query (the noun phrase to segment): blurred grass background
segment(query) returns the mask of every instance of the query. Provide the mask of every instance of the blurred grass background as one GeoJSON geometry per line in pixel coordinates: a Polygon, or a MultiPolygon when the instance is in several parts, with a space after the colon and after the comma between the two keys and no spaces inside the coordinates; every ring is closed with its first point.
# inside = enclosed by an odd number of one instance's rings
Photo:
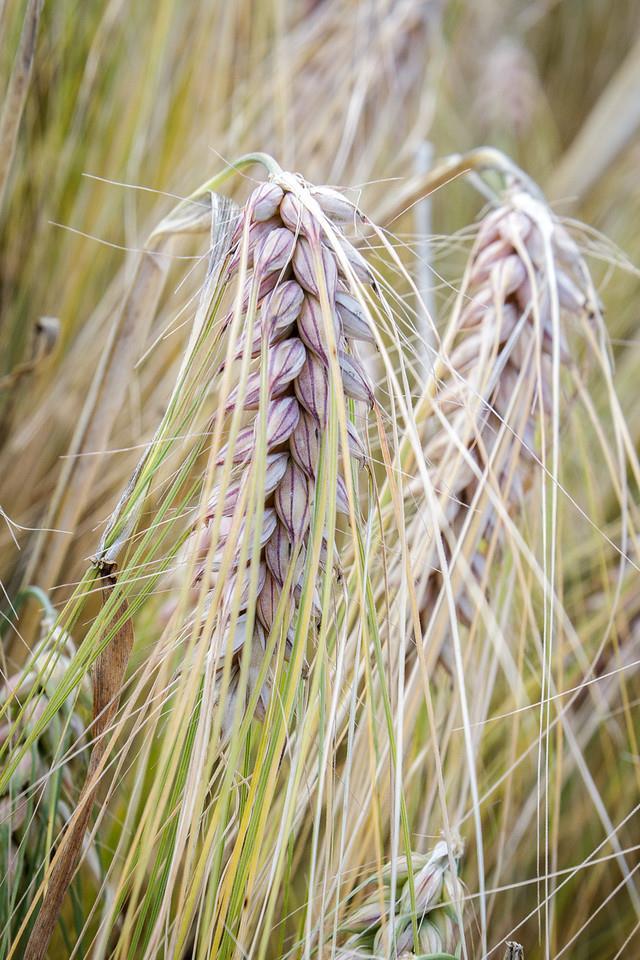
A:
{"type": "MultiPolygon", "coordinates": [[[[109,450],[94,451],[94,475],[71,529],[61,531],[55,490],[75,463],[67,455],[107,344],[131,266],[127,252],[140,248],[153,224],[225,160],[258,148],[312,180],[362,188],[362,205],[372,217],[387,209],[419,168],[425,141],[435,157],[487,143],[502,148],[541,185],[556,212],[589,224],[583,238],[604,304],[615,362],[617,391],[635,448],[639,447],[640,291],[640,6],[633,0],[424,0],[235,0],[138,0],[58,0],[43,5],[28,93],[0,216],[0,504],[10,519],[0,530],[0,577],[10,597],[25,579],[43,586],[60,606],[77,582],[134,463],[164,410],[189,328],[179,320],[201,278],[198,262],[176,260],[145,347],[169,326],[173,332],[131,372],[123,370],[109,450]],[[35,324],[43,315],[60,318],[60,336],[54,351],[23,377],[11,376],[31,355],[35,324]]],[[[566,519],[562,529],[563,599],[587,648],[593,650],[609,611],[599,612],[615,577],[615,555],[566,519]]],[[[565,466],[568,487],[582,491],[590,520],[615,540],[620,535],[620,508],[592,439],[573,421],[566,440],[583,454],[565,466]]],[[[603,729],[584,747],[612,817],[639,801],[638,759],[603,729]]],[[[640,944],[629,903],[613,897],[565,956],[599,959],[638,955],[640,944]]],[[[614,888],[620,877],[605,866],[557,897],[557,953],[614,888]]],[[[482,203],[464,183],[453,183],[430,198],[432,234],[445,238],[471,223],[482,203]]],[[[587,798],[575,787],[575,816],[563,818],[565,860],[577,863],[602,839],[587,798]]],[[[22,0],[0,1],[0,91],[8,90],[27,7],[22,0]]],[[[640,606],[637,580],[628,577],[614,617],[619,645],[638,648],[640,606]]],[[[513,886],[496,903],[492,927],[497,938],[531,909],[532,889],[513,886]]],[[[535,849],[516,836],[502,882],[512,884],[535,873],[535,849]]],[[[418,205],[385,226],[406,243],[406,263],[412,273],[418,269],[411,250],[420,226],[418,205]]],[[[454,283],[462,267],[454,248],[446,247],[436,267],[454,283]]],[[[484,743],[487,780],[503,762],[504,742],[484,743]]],[[[435,319],[444,326],[451,291],[434,282],[435,319]]],[[[632,744],[638,717],[631,688],[624,708],[632,744]]],[[[597,411],[607,408],[605,387],[597,378],[589,385],[597,411]]],[[[153,620],[140,618],[140,649],[153,641],[153,620]]],[[[530,798],[515,787],[511,803],[525,805],[530,798]]],[[[416,773],[415,806],[426,785],[416,773]]],[[[198,249],[186,241],[179,255],[195,256],[198,249]]],[[[627,828],[626,844],[638,843],[638,831],[627,828]]],[[[535,919],[525,928],[535,942],[535,919]]]]}

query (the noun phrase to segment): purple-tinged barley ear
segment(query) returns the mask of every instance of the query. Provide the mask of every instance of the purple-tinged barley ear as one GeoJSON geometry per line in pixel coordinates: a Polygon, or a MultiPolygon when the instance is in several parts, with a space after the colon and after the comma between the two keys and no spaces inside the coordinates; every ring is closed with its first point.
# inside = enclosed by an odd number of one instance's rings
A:
{"type": "MultiPolygon", "coordinates": [[[[469,337],[462,341],[455,352],[455,370],[460,375],[476,367],[484,336],[491,335],[491,329],[486,330],[484,326],[477,331],[473,337],[469,337]]],[[[488,316],[488,323],[493,319],[492,311],[488,316]]],[[[495,346],[495,337],[493,341],[489,340],[495,346]]]]}
{"type": "MultiPolygon", "coordinates": [[[[347,238],[337,233],[336,237],[345,254],[352,272],[363,283],[376,286],[375,278],[372,270],[363,256],[358,252],[347,238]]],[[[347,273],[343,268],[341,264],[338,264],[338,268],[341,275],[349,282],[350,279],[347,273]]]]}
{"type": "Polygon", "coordinates": [[[365,465],[369,459],[367,452],[355,426],[351,421],[347,419],[347,435],[349,452],[361,465],[365,465]]]}
{"type": "Polygon", "coordinates": [[[233,249],[243,235],[244,227],[247,217],[247,210],[243,208],[237,220],[231,239],[231,247],[233,249]]]}
{"type": "MultiPolygon", "coordinates": [[[[281,586],[286,578],[293,555],[293,548],[284,525],[278,523],[272,536],[265,547],[265,560],[272,575],[281,586]]],[[[300,545],[296,559],[295,568],[293,574],[293,583],[298,582],[304,568],[305,556],[304,546],[300,545]]]]}
{"type": "MultiPolygon", "coordinates": [[[[327,342],[325,332],[325,322],[320,301],[309,293],[305,298],[297,324],[300,336],[306,346],[310,349],[326,363],[328,363],[328,357],[327,342]]],[[[337,341],[340,332],[334,315],[331,319],[334,325],[335,337],[337,341]]]]}
{"type": "Polygon", "coordinates": [[[545,325],[542,329],[542,342],[541,346],[543,357],[553,358],[554,352],[554,343],[558,338],[559,351],[559,357],[562,363],[566,365],[571,361],[571,356],[566,339],[561,329],[559,339],[553,332],[551,318],[549,317],[545,325]]]}
{"type": "MultiPolygon", "coordinates": [[[[247,619],[246,614],[238,617],[232,631],[231,624],[228,624],[224,631],[222,650],[222,655],[230,647],[232,655],[236,655],[242,648],[247,638],[247,619]]],[[[259,585],[260,583],[260,574],[259,576],[259,585]]]]}
{"type": "MultiPolygon", "coordinates": [[[[416,906],[422,914],[426,913],[437,901],[440,897],[443,886],[444,875],[448,865],[448,854],[447,847],[444,841],[438,841],[426,865],[415,875],[414,884],[416,906]]],[[[408,884],[404,888],[400,901],[400,913],[409,913],[411,906],[411,891],[408,884]]]]}
{"type": "Polygon", "coordinates": [[[283,389],[294,379],[298,376],[306,360],[307,352],[304,345],[300,339],[293,337],[282,341],[272,347],[269,357],[269,380],[273,393],[276,394],[283,389]]]}
{"type": "Polygon", "coordinates": [[[296,244],[296,239],[293,233],[284,227],[279,227],[272,230],[257,244],[254,255],[255,272],[259,276],[281,272],[288,264],[292,258],[296,244]]]}
{"type": "MultiPolygon", "coordinates": [[[[286,452],[268,454],[266,458],[264,487],[265,497],[273,492],[282,478],[289,459],[286,452]]],[[[233,514],[240,493],[248,479],[248,474],[245,472],[237,479],[228,484],[225,494],[224,502],[221,506],[222,515],[226,517],[233,514]]],[[[220,488],[216,485],[209,500],[204,518],[207,525],[215,514],[219,502],[220,488]]]]}
{"type": "Polygon", "coordinates": [[[474,258],[470,276],[469,283],[475,287],[479,286],[484,283],[490,278],[492,269],[514,250],[511,243],[501,237],[479,251],[477,256],[474,258]]]}
{"type": "MultiPolygon", "coordinates": [[[[240,430],[236,437],[231,457],[231,463],[236,464],[245,463],[249,461],[255,445],[255,429],[253,424],[240,430]]],[[[228,448],[228,444],[225,444],[220,450],[215,464],[219,466],[224,463],[227,456],[228,448]]]]}
{"type": "Polygon", "coordinates": [[[293,193],[286,193],[280,206],[280,216],[284,224],[293,232],[301,235],[306,238],[318,237],[318,226],[311,213],[298,198],[293,193]]]}
{"type": "Polygon", "coordinates": [[[579,267],[581,263],[581,256],[577,245],[564,227],[560,223],[555,223],[554,226],[552,242],[557,256],[564,266],[574,269],[579,267]]]}
{"type": "Polygon", "coordinates": [[[293,279],[277,285],[269,297],[265,299],[261,312],[261,321],[265,326],[265,330],[271,330],[275,333],[286,329],[299,317],[304,298],[304,291],[293,279]]]}
{"type": "MultiPolygon", "coordinates": [[[[252,339],[250,355],[252,359],[259,355],[261,348],[263,332],[261,323],[259,317],[254,323],[252,333],[252,339]]],[[[239,359],[243,354],[247,338],[247,331],[245,327],[242,331],[237,341],[237,348],[232,359],[239,359]]],[[[225,368],[223,362],[221,369],[225,368]]]]}
{"type": "MultiPolygon", "coordinates": [[[[285,639],[284,652],[284,660],[289,661],[293,652],[294,643],[295,639],[295,631],[291,627],[286,635],[285,639]]],[[[303,666],[303,677],[305,674],[303,666]]],[[[306,666],[306,659],[305,664],[306,666]]]]}
{"type": "Polygon", "coordinates": [[[321,428],[325,428],[328,417],[328,379],[324,364],[309,350],[304,364],[294,384],[296,395],[300,403],[314,418],[321,428]]]}
{"type": "Polygon", "coordinates": [[[230,676],[223,711],[220,728],[220,739],[223,744],[230,739],[232,733],[236,707],[239,675],[239,667],[233,664],[230,676]]]}
{"type": "Polygon", "coordinates": [[[267,447],[271,449],[287,441],[297,424],[300,413],[300,406],[294,397],[286,397],[272,401],[269,405],[267,413],[267,447]]]}
{"type": "Polygon", "coordinates": [[[539,273],[536,277],[538,285],[533,289],[528,274],[516,292],[515,298],[522,312],[528,314],[532,322],[536,322],[534,318],[539,317],[539,321],[543,329],[552,330],[551,307],[548,282],[546,276],[541,280],[539,273]]]}
{"type": "MultiPolygon", "coordinates": [[[[297,338],[287,338],[273,345],[269,353],[267,393],[267,398],[275,398],[280,396],[286,389],[288,385],[299,373],[304,363],[306,356],[306,351],[302,341],[297,338]]],[[[255,409],[259,407],[261,392],[261,370],[256,370],[248,377],[244,396],[240,398],[239,393],[239,387],[235,388],[229,396],[226,410],[231,411],[240,399],[245,409],[255,409]]]]}
{"type": "MultiPolygon", "coordinates": [[[[292,397],[285,397],[274,400],[269,403],[267,414],[267,450],[269,451],[288,440],[297,423],[300,411],[299,403],[292,397]]],[[[247,463],[251,458],[255,448],[257,423],[240,430],[236,438],[231,457],[231,462],[235,464],[247,463]]],[[[216,465],[222,465],[227,457],[228,443],[221,448],[216,461],[216,465]]]]}
{"type": "Polygon", "coordinates": [[[501,296],[505,298],[515,293],[518,289],[527,279],[527,274],[526,267],[518,255],[512,254],[502,259],[495,264],[491,271],[491,279],[494,290],[500,293],[501,296]]]}
{"type": "Polygon", "coordinates": [[[522,211],[516,210],[510,210],[500,219],[497,226],[499,236],[513,246],[520,243],[525,243],[532,230],[533,224],[529,216],[522,211]]]}
{"type": "MultiPolygon", "coordinates": [[[[272,291],[278,282],[278,274],[274,272],[258,278],[257,272],[254,269],[254,273],[248,276],[244,285],[242,299],[242,308],[246,310],[255,286],[258,285],[258,287],[255,298],[256,303],[260,303],[265,296],[272,291]]],[[[232,314],[231,312],[225,320],[226,324],[230,319],[232,314]]]]}
{"type": "Polygon", "coordinates": [[[501,345],[508,340],[521,319],[521,315],[516,306],[512,301],[507,303],[499,304],[495,310],[490,312],[486,319],[486,323],[488,324],[494,321],[498,331],[497,336],[498,344],[501,345]]]}
{"type": "Polygon", "coordinates": [[[475,247],[479,249],[488,245],[501,236],[500,231],[500,223],[506,215],[506,211],[504,207],[499,207],[482,219],[476,236],[475,247]]]}
{"type": "Polygon", "coordinates": [[[282,524],[278,523],[272,536],[265,548],[265,559],[269,570],[272,575],[281,586],[284,582],[292,555],[292,545],[289,539],[287,532],[282,524]]]}
{"type": "MultiPolygon", "coordinates": [[[[249,375],[244,392],[241,397],[239,386],[233,389],[229,395],[226,406],[226,412],[230,413],[240,401],[243,408],[250,410],[255,409],[259,406],[260,398],[260,381],[261,383],[260,371],[255,371],[249,375]]],[[[274,394],[268,389],[267,400],[274,394]]]]}
{"type": "MultiPolygon", "coordinates": [[[[249,228],[248,243],[246,254],[246,261],[247,267],[252,267],[254,263],[254,258],[256,249],[273,230],[282,224],[277,218],[274,218],[263,222],[252,223],[249,228]]],[[[235,271],[241,262],[242,254],[242,244],[240,239],[239,239],[237,248],[229,264],[229,269],[231,272],[235,271]]]]}
{"type": "MultiPolygon", "coordinates": [[[[320,621],[322,614],[322,608],[319,590],[315,586],[312,593],[311,616],[315,621],[320,621]]],[[[294,595],[296,603],[300,603],[302,596],[302,582],[299,582],[294,588],[294,595]]]]}
{"type": "Polygon", "coordinates": [[[325,215],[334,223],[354,224],[358,220],[363,220],[362,215],[354,204],[347,199],[342,193],[328,186],[321,185],[311,189],[311,193],[325,215]]]}
{"type": "Polygon", "coordinates": [[[284,475],[288,462],[288,456],[286,452],[281,452],[267,455],[266,461],[264,483],[264,489],[265,497],[269,496],[276,488],[284,475]]]}
{"type": "Polygon", "coordinates": [[[278,213],[279,207],[284,195],[283,191],[277,184],[270,182],[266,182],[259,185],[252,193],[247,202],[247,209],[251,211],[252,219],[257,222],[267,221],[278,213]]]}
{"type": "MultiPolygon", "coordinates": [[[[262,528],[260,538],[260,546],[264,546],[273,534],[277,520],[276,513],[272,507],[269,507],[264,510],[263,515],[262,528]]],[[[223,516],[219,524],[218,547],[223,548],[231,532],[234,522],[232,517],[223,516]]],[[[244,519],[240,523],[236,547],[236,555],[239,553],[246,530],[246,523],[244,519]]],[[[251,550],[253,534],[253,528],[250,532],[249,554],[251,550]]]]}
{"type": "Polygon", "coordinates": [[[567,274],[563,269],[556,272],[556,281],[560,306],[566,310],[572,313],[578,314],[584,310],[586,306],[586,300],[584,294],[567,274]]]}
{"type": "MultiPolygon", "coordinates": [[[[237,583],[240,582],[240,590],[239,609],[246,608],[249,599],[251,572],[249,566],[243,571],[237,571],[235,575],[231,575],[222,592],[222,603],[223,609],[230,611],[233,604],[238,587],[237,583]]],[[[266,565],[261,563],[258,569],[258,578],[256,595],[260,594],[264,587],[265,581],[267,576],[266,565]]]]}
{"type": "MultiPolygon", "coordinates": [[[[545,246],[542,234],[538,226],[530,221],[530,227],[527,233],[526,239],[521,237],[520,241],[525,247],[528,256],[537,269],[543,269],[546,255],[545,246]]],[[[515,237],[512,242],[515,246],[516,241],[515,237]]]]}
{"type": "MultiPolygon", "coordinates": [[[[343,924],[342,929],[349,933],[358,934],[368,933],[378,928],[382,921],[383,916],[383,906],[378,895],[368,899],[349,914],[343,924]]],[[[357,947],[352,954],[347,953],[345,960],[354,960],[358,957],[367,956],[357,947]]],[[[387,906],[384,912],[388,914],[390,905],[387,906]]],[[[372,955],[378,955],[377,951],[372,955]]]]}
{"type": "Polygon", "coordinates": [[[291,542],[295,545],[301,542],[308,528],[310,522],[313,493],[311,482],[305,473],[291,458],[283,477],[275,492],[275,508],[279,518],[284,527],[291,542]]]}
{"type": "Polygon", "coordinates": [[[303,289],[319,297],[319,291],[316,274],[315,264],[312,245],[306,238],[302,237],[297,242],[293,260],[293,268],[296,278],[303,289]]]}
{"type": "Polygon", "coordinates": [[[373,390],[361,365],[355,358],[344,353],[340,353],[339,358],[339,363],[341,371],[344,392],[349,397],[355,400],[365,402],[370,406],[374,406],[374,397],[373,390]]]}
{"type": "MultiPolygon", "coordinates": [[[[293,258],[293,269],[297,280],[306,291],[319,298],[322,278],[318,276],[314,251],[318,249],[317,240],[314,246],[310,241],[301,236],[297,243],[293,258]]],[[[335,259],[331,251],[326,246],[320,245],[320,251],[322,266],[324,274],[324,283],[330,304],[334,300],[337,287],[337,267],[335,259]]]]}
{"type": "MultiPolygon", "coordinates": [[[[244,476],[228,484],[225,493],[224,502],[220,505],[221,511],[224,516],[229,516],[233,514],[240,493],[242,488],[244,476]]],[[[220,504],[220,487],[217,483],[212,491],[204,517],[205,524],[209,524],[220,504]]]]}
{"type": "Polygon", "coordinates": [[[483,323],[494,302],[494,296],[488,284],[485,284],[473,293],[473,294],[465,304],[461,314],[459,325],[461,329],[466,329],[477,325],[483,323]]]}
{"type": "Polygon", "coordinates": [[[316,421],[312,415],[305,410],[302,410],[297,424],[289,440],[289,446],[294,460],[305,472],[311,479],[315,478],[320,448],[320,435],[316,421]]]}
{"type": "MultiPolygon", "coordinates": [[[[271,573],[267,571],[264,584],[257,601],[256,608],[257,616],[267,632],[270,631],[275,620],[277,609],[281,594],[281,588],[271,573]]],[[[293,616],[294,609],[292,597],[288,604],[289,609],[285,611],[284,622],[286,631],[293,616]]]]}
{"type": "MultiPolygon", "coordinates": [[[[401,921],[396,925],[395,948],[397,952],[397,956],[405,956],[413,952],[414,942],[412,926],[411,922],[401,921]]],[[[377,955],[378,949],[383,946],[383,940],[381,932],[379,930],[374,941],[374,950],[377,955]]],[[[415,944],[417,950],[420,944],[415,944]]]]}
{"type": "MultiPolygon", "coordinates": [[[[254,626],[254,630],[248,674],[247,700],[258,683],[259,677],[264,661],[266,638],[262,624],[258,620],[254,626]]],[[[254,714],[257,719],[263,722],[266,717],[271,691],[270,669],[266,675],[257,700],[254,714]]]]}
{"type": "Polygon", "coordinates": [[[360,304],[354,297],[343,291],[337,291],[335,301],[336,310],[341,323],[344,336],[351,339],[375,343],[376,341],[368,319],[360,304]]]}
{"type": "MultiPolygon", "coordinates": [[[[254,323],[252,334],[251,357],[254,358],[260,354],[263,338],[266,334],[263,322],[263,313],[261,309],[260,315],[254,323]]],[[[285,325],[272,325],[270,331],[268,338],[268,344],[271,345],[280,341],[290,334],[293,328],[293,323],[285,325]]],[[[234,355],[234,359],[238,359],[243,355],[246,339],[246,330],[241,333],[238,342],[237,350],[234,355]]]]}

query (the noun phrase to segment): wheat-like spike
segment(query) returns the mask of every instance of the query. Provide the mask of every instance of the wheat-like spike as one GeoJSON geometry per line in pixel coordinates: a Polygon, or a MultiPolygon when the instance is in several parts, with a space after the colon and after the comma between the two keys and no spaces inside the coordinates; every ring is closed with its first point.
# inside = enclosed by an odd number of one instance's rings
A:
{"type": "MultiPolygon", "coordinates": [[[[235,514],[249,480],[256,453],[260,408],[266,399],[266,463],[263,487],[264,500],[254,624],[252,632],[251,679],[257,677],[268,637],[281,604],[284,608],[285,656],[289,655],[301,589],[317,480],[318,461],[329,416],[333,379],[330,373],[330,354],[333,349],[344,403],[350,399],[369,408],[375,402],[372,387],[354,349],[355,340],[374,340],[369,318],[356,292],[360,283],[374,284],[371,270],[346,237],[341,225],[359,223],[362,214],[343,195],[328,187],[310,187],[300,178],[285,173],[280,181],[271,180],[258,186],[246,201],[235,235],[228,280],[240,272],[244,263],[251,272],[242,299],[243,318],[240,335],[231,355],[237,360],[247,351],[255,359],[246,383],[231,390],[225,402],[228,414],[240,407],[247,416],[233,443],[221,447],[216,462],[221,471],[229,459],[233,472],[228,486],[215,485],[205,514],[204,527],[196,529],[185,546],[182,559],[195,555],[197,571],[190,602],[195,606],[203,578],[213,595],[229,539],[234,533],[231,564],[215,626],[224,639],[218,651],[220,667],[230,646],[233,660],[222,726],[223,740],[230,732],[239,680],[239,663],[247,636],[247,608],[250,601],[250,567],[240,570],[242,547],[250,559],[254,534],[253,523],[235,514]],[[264,371],[259,356],[267,356],[266,398],[261,387],[264,371]],[[240,594],[237,623],[231,616],[232,602],[240,594]],[[255,308],[250,345],[248,317],[253,299],[255,308]],[[217,531],[215,549],[210,542],[214,525],[217,531]],[[292,577],[287,578],[292,562],[295,566],[292,577]]],[[[347,421],[348,453],[360,464],[367,462],[366,447],[353,422],[347,421]]],[[[344,479],[338,476],[335,500],[337,513],[350,513],[344,479]]],[[[256,711],[261,718],[267,707],[270,685],[268,680],[261,690],[256,711]]],[[[317,590],[313,600],[312,616],[318,621],[321,611],[317,590]]],[[[211,604],[204,601],[205,617],[211,604]]]]}
{"type": "MultiPolygon", "coordinates": [[[[540,467],[539,425],[549,420],[553,406],[554,356],[562,368],[571,360],[564,332],[568,321],[590,310],[590,287],[586,267],[573,240],[542,202],[521,191],[515,191],[481,221],[452,325],[445,371],[434,404],[436,429],[424,447],[436,491],[443,497],[446,527],[445,552],[448,558],[463,534],[471,512],[475,512],[474,549],[469,565],[476,582],[483,582],[488,544],[499,546],[505,532],[491,501],[481,499],[485,485],[497,487],[509,513],[515,516],[540,467]]],[[[437,564],[425,584],[421,604],[427,619],[441,588],[441,574],[437,564]]],[[[476,603],[466,586],[456,591],[457,616],[463,624],[472,621],[476,603]]]]}
{"type": "Polygon", "coordinates": [[[371,891],[358,906],[348,910],[339,926],[338,936],[342,943],[335,955],[342,960],[372,957],[401,957],[407,960],[416,956],[447,954],[455,955],[461,941],[459,926],[464,890],[458,875],[458,864],[463,851],[462,844],[456,841],[449,845],[441,839],[428,855],[415,854],[411,856],[415,897],[415,919],[412,915],[407,857],[399,857],[395,863],[396,895],[392,905],[391,898],[392,864],[386,864],[381,877],[373,876],[362,884],[362,889],[371,891]]]}

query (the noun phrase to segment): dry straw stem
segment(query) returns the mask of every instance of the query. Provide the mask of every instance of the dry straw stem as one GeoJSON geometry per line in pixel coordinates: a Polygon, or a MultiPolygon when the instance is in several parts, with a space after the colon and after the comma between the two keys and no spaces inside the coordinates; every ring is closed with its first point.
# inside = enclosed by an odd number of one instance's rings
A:
{"type": "Polygon", "coordinates": [[[7,185],[16,148],[21,120],[28,91],[35,57],[38,29],[44,0],[28,0],[18,48],[6,91],[4,95],[2,110],[0,114],[0,214],[2,211],[7,185]]]}

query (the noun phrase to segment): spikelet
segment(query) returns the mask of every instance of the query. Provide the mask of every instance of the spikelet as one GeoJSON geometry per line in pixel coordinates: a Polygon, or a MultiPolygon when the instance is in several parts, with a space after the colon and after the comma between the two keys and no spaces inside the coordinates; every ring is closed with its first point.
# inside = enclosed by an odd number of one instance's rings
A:
{"type": "MultiPolygon", "coordinates": [[[[221,668],[229,648],[233,658],[228,699],[222,722],[223,740],[233,719],[240,661],[251,623],[251,677],[257,678],[270,632],[277,620],[289,656],[300,598],[316,488],[319,455],[328,423],[332,389],[342,391],[344,404],[354,400],[358,416],[374,405],[374,392],[356,353],[356,340],[374,340],[369,314],[361,307],[360,283],[373,284],[373,273],[342,230],[361,221],[361,214],[343,195],[327,187],[309,188],[301,179],[285,173],[280,180],[260,185],[246,201],[234,238],[228,278],[231,282],[244,264],[249,268],[240,333],[234,352],[236,361],[246,350],[254,360],[246,384],[234,388],[225,400],[228,415],[241,408],[244,423],[232,444],[223,445],[216,462],[221,472],[230,459],[233,465],[231,480],[224,490],[216,482],[206,512],[204,529],[195,529],[184,550],[183,559],[195,554],[197,571],[190,602],[195,606],[203,579],[213,595],[229,538],[233,538],[231,564],[220,605],[216,605],[215,630],[224,640],[212,646],[221,668]],[[251,605],[250,568],[240,569],[242,548],[249,564],[254,532],[246,517],[235,517],[254,461],[259,428],[263,373],[261,357],[267,356],[266,435],[267,454],[263,489],[264,505],[254,609],[251,605]],[[255,307],[250,346],[247,341],[252,300],[255,307]],[[240,599],[237,624],[231,612],[239,592],[240,599]],[[215,549],[210,542],[214,526],[218,532],[215,549]],[[333,352],[337,381],[330,369],[333,352]]],[[[348,452],[360,466],[367,462],[365,445],[351,419],[347,429],[348,452]]],[[[350,512],[344,479],[339,474],[335,498],[337,513],[350,512]]],[[[256,712],[263,718],[271,687],[269,677],[260,692],[256,712]]],[[[321,615],[317,590],[313,599],[312,618],[321,615]]],[[[211,605],[205,600],[205,616],[211,605]]]]}
{"type": "MultiPolygon", "coordinates": [[[[0,901],[0,952],[2,952],[2,935],[11,929],[16,930],[31,904],[31,899],[42,881],[47,847],[47,834],[54,841],[74,809],[80,784],[84,778],[86,753],[82,751],[85,725],[80,712],[89,714],[90,695],[88,681],[81,686],[78,699],[71,695],[20,762],[0,799],[0,875],[3,880],[0,901]],[[68,751],[73,754],[70,760],[64,760],[68,751]]],[[[20,742],[47,707],[48,700],[66,671],[76,650],[70,636],[45,618],[43,625],[45,640],[26,670],[8,678],[0,690],[0,709],[4,710],[0,724],[0,747],[10,739],[13,745],[20,742]]],[[[98,877],[99,864],[95,851],[87,850],[87,862],[98,877]]]]}
{"type": "Polygon", "coordinates": [[[456,840],[449,847],[445,841],[439,841],[428,855],[413,854],[411,858],[415,900],[415,928],[413,923],[407,857],[400,857],[396,862],[396,895],[393,905],[391,901],[391,864],[386,865],[382,875],[383,891],[381,891],[379,878],[373,877],[362,886],[371,891],[360,905],[348,911],[340,926],[339,937],[345,941],[335,954],[339,959],[402,957],[406,959],[434,954],[456,955],[461,939],[459,928],[463,894],[463,887],[457,872],[459,860],[462,854],[462,844],[456,840]]]}
{"type": "MultiPolygon", "coordinates": [[[[555,354],[562,370],[571,360],[565,336],[566,325],[591,311],[588,271],[573,240],[542,202],[521,191],[513,192],[481,222],[453,323],[445,373],[440,381],[432,422],[437,425],[424,447],[434,487],[443,505],[445,518],[444,549],[449,559],[472,511],[474,515],[474,549],[470,563],[471,574],[479,584],[483,578],[488,547],[494,537],[498,547],[505,531],[483,486],[492,485],[511,517],[517,514],[533,481],[540,472],[540,424],[549,422],[553,404],[553,365],[555,354]]],[[[425,559],[432,572],[427,578],[420,603],[426,620],[441,589],[441,575],[434,554],[425,559]]],[[[456,588],[457,615],[461,623],[469,623],[475,614],[473,594],[466,585],[456,588]]],[[[420,517],[421,535],[424,541],[424,520],[420,517]]]]}

